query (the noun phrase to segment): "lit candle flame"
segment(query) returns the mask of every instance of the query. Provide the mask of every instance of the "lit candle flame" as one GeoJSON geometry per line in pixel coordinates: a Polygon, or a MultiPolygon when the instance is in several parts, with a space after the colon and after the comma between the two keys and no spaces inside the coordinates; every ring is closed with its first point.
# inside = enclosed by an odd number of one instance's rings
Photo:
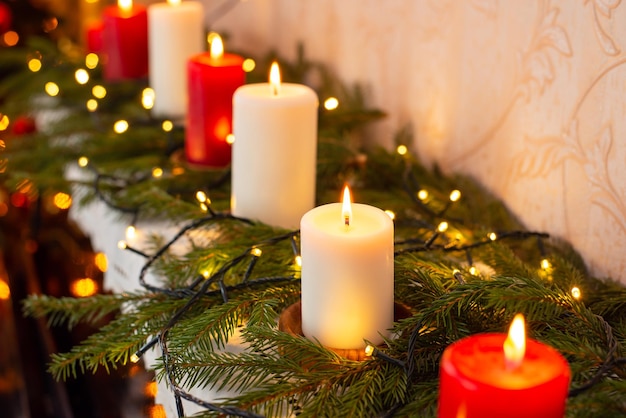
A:
{"type": "Polygon", "coordinates": [[[269,80],[273,95],[277,96],[279,94],[281,82],[281,77],[279,68],[277,62],[273,62],[271,66],[270,71],[269,80]]]}
{"type": "Polygon", "coordinates": [[[118,6],[121,10],[125,11],[129,11],[131,10],[133,5],[132,0],[118,0],[118,6]]]}
{"type": "Polygon", "coordinates": [[[348,186],[345,186],[343,193],[342,206],[342,216],[344,223],[346,227],[350,226],[352,216],[351,199],[350,192],[348,186]]]}
{"type": "Polygon", "coordinates": [[[520,366],[524,358],[526,346],[525,325],[523,314],[517,314],[514,318],[509,330],[508,335],[503,345],[505,360],[506,365],[508,369],[514,369],[520,366]]]}
{"type": "Polygon", "coordinates": [[[179,5],[181,2],[181,0],[167,0],[168,4],[172,5],[176,6],[174,5],[179,5]]]}
{"type": "Polygon", "coordinates": [[[210,55],[211,59],[218,59],[222,58],[224,51],[223,41],[220,36],[216,34],[212,34],[210,37],[210,55]]]}

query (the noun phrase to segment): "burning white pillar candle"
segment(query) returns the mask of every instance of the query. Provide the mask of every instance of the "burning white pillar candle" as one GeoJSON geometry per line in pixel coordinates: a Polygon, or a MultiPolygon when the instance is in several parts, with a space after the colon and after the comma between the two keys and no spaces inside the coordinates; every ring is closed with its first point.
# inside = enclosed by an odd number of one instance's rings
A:
{"type": "Polygon", "coordinates": [[[298,227],[301,217],[315,205],[315,189],[317,138],[317,111],[319,102],[316,93],[308,87],[300,84],[281,83],[277,65],[273,63],[269,84],[260,83],[241,86],[235,92],[233,98],[233,131],[235,140],[232,150],[232,185],[231,206],[233,215],[261,221],[270,225],[293,229],[298,227]]]}
{"type": "Polygon", "coordinates": [[[203,52],[205,48],[204,19],[204,13],[202,4],[196,1],[168,0],[168,3],[158,3],[148,6],[149,72],[149,82],[151,87],[155,92],[155,102],[151,113],[156,117],[165,117],[175,119],[184,119],[187,107],[187,61],[189,57],[203,52]]]}
{"type": "Polygon", "coordinates": [[[393,241],[394,231],[393,222],[385,212],[377,208],[362,204],[349,204],[349,194],[346,187],[344,194],[344,207],[339,203],[326,204],[315,208],[305,214],[301,221],[301,246],[302,268],[301,274],[302,296],[302,329],[305,337],[318,339],[325,346],[338,349],[353,349],[365,347],[364,339],[376,344],[382,343],[382,336],[388,336],[394,320],[394,248],[393,241]]]}

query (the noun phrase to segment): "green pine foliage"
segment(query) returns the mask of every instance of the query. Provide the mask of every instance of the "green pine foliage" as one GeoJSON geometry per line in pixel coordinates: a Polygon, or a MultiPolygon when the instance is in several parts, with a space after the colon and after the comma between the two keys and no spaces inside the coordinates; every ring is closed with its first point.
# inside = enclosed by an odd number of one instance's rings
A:
{"type": "MultiPolygon", "coordinates": [[[[378,149],[364,149],[359,142],[359,130],[385,114],[367,106],[362,88],[342,86],[323,65],[307,60],[301,47],[295,63],[280,60],[285,79],[314,83],[321,97],[338,96],[341,106],[335,111],[320,110],[317,203],[337,202],[342,184],[351,183],[357,201],[392,210],[396,215],[395,300],[406,311],[394,323],[394,336],[377,349],[375,355],[363,361],[347,360],[310,339],[280,331],[276,323],[282,311],[300,299],[300,273],[296,262],[300,233],[229,217],[229,170],[196,171],[186,166],[181,151],[184,135],[181,126],[168,133],[139,105],[143,81],[110,85],[101,80],[97,69],[86,86],[76,85],[71,75],[83,62],[60,54],[52,45],[36,39],[29,49],[1,51],[0,69],[13,74],[0,85],[4,113],[11,116],[48,114],[53,109],[57,119],[28,135],[4,135],[7,169],[0,175],[9,188],[31,183],[43,194],[60,190],[73,191],[82,204],[102,198],[123,213],[190,227],[178,240],[186,242],[187,251],[173,253],[163,237],[154,236],[148,253],[161,256],[146,260],[151,273],[163,279],[160,284],[132,294],[102,295],[81,299],[33,296],[24,303],[25,315],[48,318],[50,326],[95,323],[117,311],[117,317],[70,351],[52,356],[49,371],[59,380],[124,364],[149,341],[166,351],[156,366],[159,379],[168,379],[180,392],[196,386],[234,390],[240,395],[221,400],[199,416],[233,415],[248,416],[436,416],[439,358],[447,346],[459,339],[479,332],[504,332],[516,312],[525,314],[529,335],[559,350],[568,359],[573,375],[571,390],[584,389],[568,399],[567,417],[622,416],[626,413],[626,288],[614,281],[592,277],[573,248],[540,232],[528,231],[507,211],[506,206],[471,179],[423,166],[417,159],[378,149]],[[104,85],[108,92],[96,112],[89,112],[84,105],[94,84],[104,85]],[[83,155],[90,159],[82,178],[69,181],[65,169],[83,155]],[[24,68],[25,57],[37,50],[44,65],[41,71],[33,74],[24,68]],[[43,98],[42,85],[53,80],[61,87],[61,97],[43,98]],[[131,128],[121,135],[112,131],[114,121],[128,119],[131,128]],[[204,191],[212,201],[204,209],[195,198],[196,190],[204,191]],[[244,351],[229,351],[229,340],[247,347],[244,351]],[[449,229],[433,237],[441,221],[449,222],[449,229]],[[453,190],[461,191],[461,200],[452,203],[449,197],[453,190]],[[574,285],[583,293],[579,300],[571,295],[574,285]],[[151,175],[156,166],[163,170],[163,176],[151,175]],[[420,189],[428,192],[428,198],[418,198],[420,189]]],[[[410,130],[398,132],[397,144],[411,145],[410,130]]],[[[257,68],[267,68],[275,53],[258,59],[257,68]]],[[[265,80],[262,70],[249,75],[249,81],[265,80]]]]}

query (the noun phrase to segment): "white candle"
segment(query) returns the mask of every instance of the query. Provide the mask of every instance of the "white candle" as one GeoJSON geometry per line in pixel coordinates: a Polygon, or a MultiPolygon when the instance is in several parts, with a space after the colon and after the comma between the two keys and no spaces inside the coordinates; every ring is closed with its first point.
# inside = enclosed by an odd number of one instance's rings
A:
{"type": "Polygon", "coordinates": [[[388,336],[394,320],[393,222],[387,214],[378,208],[361,204],[351,204],[351,214],[347,215],[340,202],[317,207],[306,213],[301,221],[301,245],[302,267],[301,276],[302,298],[302,327],[305,337],[318,339],[324,346],[340,349],[365,348],[365,339],[375,344],[382,343],[382,336],[388,336]]]}
{"type": "Polygon", "coordinates": [[[262,83],[245,85],[238,88],[233,95],[233,131],[235,139],[232,150],[232,185],[231,206],[233,215],[261,221],[270,225],[293,229],[298,227],[301,217],[315,205],[315,186],[317,139],[317,110],[319,102],[316,93],[308,87],[300,84],[282,83],[275,79],[268,84],[262,83]]]}
{"type": "Polygon", "coordinates": [[[155,92],[155,102],[151,113],[156,117],[165,117],[175,119],[184,119],[187,107],[187,61],[190,56],[203,52],[205,48],[204,19],[204,13],[202,4],[196,1],[181,1],[168,0],[168,3],[158,3],[150,5],[148,9],[149,63],[149,84],[155,92]]]}

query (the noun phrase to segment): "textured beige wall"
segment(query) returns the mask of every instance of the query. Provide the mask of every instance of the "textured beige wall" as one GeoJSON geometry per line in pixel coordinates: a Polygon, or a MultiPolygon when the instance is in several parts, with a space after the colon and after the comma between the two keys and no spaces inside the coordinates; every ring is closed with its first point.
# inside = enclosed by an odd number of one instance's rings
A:
{"type": "Polygon", "coordinates": [[[327,63],[344,81],[362,83],[368,88],[370,103],[385,109],[391,115],[374,129],[371,138],[390,147],[394,132],[410,123],[416,138],[412,149],[424,162],[438,162],[446,171],[460,171],[474,176],[503,199],[529,228],[544,230],[568,240],[581,252],[594,274],[612,276],[626,283],[626,51],[626,5],[620,0],[247,0],[213,26],[230,33],[237,48],[266,50],[271,47],[293,57],[296,41],[304,41],[309,56],[327,63]]]}

